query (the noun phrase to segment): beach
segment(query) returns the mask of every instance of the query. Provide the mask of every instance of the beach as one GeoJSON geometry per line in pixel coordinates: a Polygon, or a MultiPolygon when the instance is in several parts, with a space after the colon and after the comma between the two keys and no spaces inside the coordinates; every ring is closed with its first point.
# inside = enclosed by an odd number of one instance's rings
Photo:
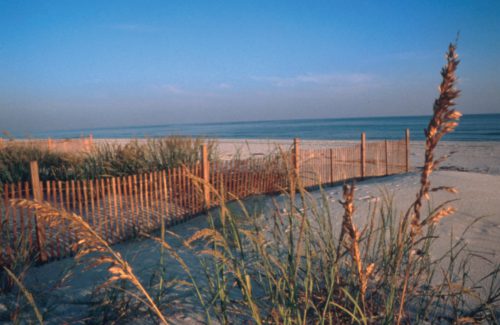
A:
{"type": "MultiPolygon", "coordinates": [[[[437,227],[437,240],[431,252],[431,258],[438,259],[449,250],[451,244],[462,238],[466,245],[464,258],[468,261],[469,285],[483,277],[496,264],[500,263],[500,203],[498,191],[500,187],[500,142],[443,142],[437,150],[438,156],[456,151],[431,177],[432,186],[452,186],[459,190],[457,194],[441,192],[431,197],[430,206],[435,207],[446,200],[457,200],[450,203],[457,209],[456,213],[443,219],[437,227]]],[[[92,289],[105,281],[108,276],[106,269],[101,267],[85,270],[84,265],[76,265],[72,257],[31,268],[26,278],[27,284],[35,292],[47,292],[48,288],[58,285],[58,279],[70,269],[72,275],[53,295],[49,294],[45,303],[56,306],[47,322],[55,324],[80,318],[86,311],[86,305],[90,302],[92,289]]],[[[419,187],[420,177],[419,171],[423,160],[424,142],[411,142],[411,173],[361,180],[356,183],[354,222],[361,228],[367,224],[370,212],[375,208],[380,208],[389,197],[393,198],[396,215],[402,215],[412,202],[419,187]]],[[[159,262],[159,246],[151,239],[133,239],[113,246],[130,264],[143,282],[151,278],[159,262]]],[[[203,312],[191,290],[179,285],[173,285],[169,298],[170,309],[166,312],[167,317],[176,324],[203,323],[203,312]]],[[[287,150],[292,141],[248,140],[220,140],[219,153],[227,158],[234,155],[247,156],[260,156],[276,150],[276,144],[287,150]]],[[[342,184],[318,189],[310,193],[320,203],[325,196],[332,214],[332,223],[336,229],[341,229],[343,209],[339,203],[342,196],[342,184]]],[[[281,211],[286,211],[286,196],[278,195],[273,198],[262,196],[246,199],[249,209],[260,210],[262,214],[273,213],[276,201],[281,211]]],[[[171,227],[170,231],[186,239],[197,231],[209,226],[206,215],[202,214],[181,224],[171,227]]],[[[204,276],[197,263],[196,256],[172,236],[167,236],[167,241],[193,269],[195,278],[203,284],[204,276]]],[[[170,279],[184,279],[186,275],[182,267],[169,256],[167,262],[167,274],[170,279]]],[[[330,147],[334,145],[345,145],[355,143],[351,141],[301,141],[303,147],[330,147]]],[[[238,209],[237,204],[231,204],[231,208],[238,209]]],[[[112,140],[122,142],[127,140],[112,140]]]]}
{"type": "MultiPolygon", "coordinates": [[[[441,243],[435,246],[444,249],[452,232],[456,238],[477,218],[482,218],[474,224],[466,235],[470,251],[483,252],[495,262],[500,264],[500,142],[484,142],[444,141],[438,145],[435,154],[435,159],[445,156],[450,155],[431,176],[432,187],[445,186],[451,186],[458,190],[458,194],[442,193],[434,195],[429,205],[433,206],[450,199],[457,199],[451,204],[457,208],[457,213],[443,220],[443,226],[438,228],[441,243]]],[[[420,185],[420,171],[424,161],[425,145],[424,141],[412,141],[410,146],[411,172],[406,174],[375,178],[357,182],[356,196],[358,221],[363,225],[366,221],[366,213],[373,202],[381,202],[383,198],[382,190],[386,189],[390,193],[394,194],[394,200],[400,213],[406,212],[406,208],[412,203],[420,185]]],[[[278,146],[282,148],[290,148],[293,141],[247,140],[220,140],[219,149],[223,157],[228,157],[237,152],[244,156],[257,155],[263,155],[273,150],[278,146]]],[[[305,141],[300,142],[304,148],[321,147],[325,148],[341,145],[351,145],[359,142],[351,141],[305,141]]],[[[341,199],[341,186],[335,186],[326,189],[332,203],[341,199]]],[[[341,208],[337,203],[336,208],[341,208]]]]}
{"type": "MultiPolygon", "coordinates": [[[[458,194],[439,193],[431,198],[430,207],[450,199],[457,199],[451,203],[458,210],[455,214],[442,220],[442,226],[438,227],[439,234],[438,255],[449,247],[449,239],[451,235],[458,238],[469,225],[479,218],[465,235],[471,252],[482,252],[491,258],[492,262],[500,263],[500,142],[484,142],[444,141],[439,144],[435,153],[435,159],[446,155],[450,155],[431,176],[432,187],[451,186],[458,190],[458,194]]],[[[410,146],[411,172],[407,174],[375,178],[358,182],[356,191],[357,217],[360,224],[364,225],[370,205],[383,200],[383,189],[394,195],[394,200],[400,213],[404,213],[415,197],[420,185],[420,171],[424,161],[425,143],[421,141],[413,141],[410,146]]],[[[219,149],[223,157],[228,157],[237,152],[244,156],[263,155],[273,150],[278,146],[282,148],[290,148],[292,141],[246,140],[220,140],[219,149]]],[[[301,145],[305,148],[327,147],[358,143],[354,141],[319,141],[302,141],[301,145]]],[[[342,208],[336,202],[341,199],[341,186],[326,188],[334,209],[342,208]]],[[[481,264],[475,264],[472,268],[480,274],[481,264]]]]}
{"type": "Polygon", "coordinates": [[[500,104],[498,56],[500,1],[435,1],[381,4],[374,1],[225,1],[192,3],[184,1],[0,1],[2,41],[0,48],[0,225],[0,324],[342,324],[500,324],[500,104]]]}

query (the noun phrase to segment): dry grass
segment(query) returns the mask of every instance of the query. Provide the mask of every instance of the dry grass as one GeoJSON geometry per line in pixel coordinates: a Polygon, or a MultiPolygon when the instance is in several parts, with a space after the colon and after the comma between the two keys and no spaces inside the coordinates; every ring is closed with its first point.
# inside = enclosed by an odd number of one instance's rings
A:
{"type": "Polygon", "coordinates": [[[442,137],[451,132],[458,126],[459,119],[462,115],[460,112],[452,108],[455,104],[455,99],[459,97],[460,91],[455,88],[457,79],[456,72],[459,62],[455,44],[450,44],[446,58],[447,62],[441,73],[443,79],[439,87],[439,97],[435,100],[433,108],[433,115],[425,131],[426,138],[425,155],[425,160],[423,170],[421,174],[421,186],[416,199],[412,207],[413,213],[408,215],[411,219],[411,229],[413,238],[420,233],[422,226],[433,222],[437,222],[439,218],[448,215],[452,212],[449,208],[444,208],[434,216],[429,216],[430,219],[421,221],[421,209],[423,200],[429,200],[429,193],[441,190],[455,191],[454,189],[446,187],[438,187],[431,189],[430,177],[432,173],[447,157],[442,157],[438,159],[434,160],[434,151],[442,137]]]}
{"type": "Polygon", "coordinates": [[[105,283],[101,284],[100,288],[104,288],[109,286],[115,282],[121,280],[129,281],[135,287],[140,294],[136,297],[151,309],[162,323],[167,324],[167,320],[158,307],[151,296],[138,279],[128,262],[123,259],[120,254],[112,249],[106,240],[103,239],[83,218],[79,216],[54,207],[48,203],[42,203],[34,201],[21,200],[13,203],[18,206],[31,209],[35,211],[40,221],[52,227],[58,228],[64,225],[64,229],[73,233],[78,240],[72,249],[76,252],[75,259],[80,260],[87,257],[88,270],[103,265],[107,265],[107,269],[111,276],[105,283]]]}
{"type": "Polygon", "coordinates": [[[352,218],[354,213],[354,193],[355,189],[354,185],[344,185],[343,190],[343,195],[344,201],[341,203],[344,209],[344,213],[341,232],[339,239],[339,243],[337,251],[337,257],[340,257],[340,248],[344,245],[348,248],[353,262],[356,266],[357,273],[359,281],[360,295],[363,308],[365,311],[366,305],[366,292],[368,284],[368,280],[376,265],[373,263],[364,268],[360,250],[360,238],[361,236],[354,223],[352,218]],[[346,235],[349,239],[349,243],[345,244],[345,239],[346,235]]]}
{"type": "MultiPolygon", "coordinates": [[[[50,151],[36,146],[16,145],[7,143],[0,151],[0,183],[12,183],[20,181],[29,181],[29,162],[35,160],[39,162],[40,176],[41,181],[52,180],[65,180],[92,179],[104,177],[133,175],[148,172],[162,170],[183,165],[190,165],[199,160],[200,146],[207,141],[200,139],[195,139],[180,137],[151,138],[144,141],[132,140],[125,144],[104,143],[94,146],[89,152],[77,153],[70,153],[50,151]]],[[[216,159],[216,144],[212,141],[208,141],[209,160],[216,159]]]]}
{"type": "MultiPolygon", "coordinates": [[[[418,237],[422,232],[422,227],[435,224],[442,218],[450,215],[456,210],[450,206],[442,207],[434,213],[429,215],[426,219],[421,220],[421,209],[423,201],[430,199],[430,192],[445,190],[454,193],[456,189],[445,187],[438,187],[431,189],[430,177],[433,171],[446,157],[434,160],[434,150],[443,136],[451,132],[455,129],[462,114],[452,108],[455,104],[454,100],[459,97],[460,91],[455,88],[455,84],[457,79],[456,72],[459,62],[455,44],[450,44],[446,58],[448,63],[442,69],[441,74],[443,79],[439,87],[439,97],[435,100],[433,108],[433,115],[425,131],[426,139],[425,156],[425,160],[420,182],[421,186],[415,201],[404,218],[410,218],[411,222],[410,233],[412,244],[414,244],[418,241],[418,237]]],[[[410,255],[408,265],[406,269],[400,306],[397,321],[398,325],[401,321],[403,316],[407,288],[411,270],[414,255],[410,255]]],[[[406,223],[407,219],[402,222],[406,223]]]]}
{"type": "MultiPolygon", "coordinates": [[[[344,186],[341,216],[334,216],[324,192],[319,200],[305,191],[295,171],[289,169],[289,183],[294,186],[283,193],[282,202],[274,198],[275,209],[270,212],[267,205],[252,212],[250,205],[237,199],[234,195],[192,176],[191,180],[200,188],[208,186],[219,206],[208,213],[208,227],[200,229],[186,239],[165,230],[163,222],[159,237],[143,234],[158,243],[161,251],[157,283],[148,288],[143,286],[128,263],[80,217],[39,202],[18,201],[18,205],[34,209],[48,224],[64,222],[67,231],[75,232],[79,240],[75,247],[76,257],[91,268],[106,265],[110,277],[99,288],[118,290],[147,307],[152,316],[143,322],[167,322],[167,302],[161,299],[167,280],[166,258],[178,264],[186,275],[175,280],[192,292],[204,310],[207,323],[306,324],[379,324],[435,322],[457,324],[485,322],[498,323],[494,308],[500,303],[499,266],[494,267],[489,274],[478,282],[470,284],[467,271],[468,256],[464,256],[464,241],[453,242],[444,258],[432,259],[430,253],[437,234],[438,220],[455,212],[447,202],[427,212],[422,211],[423,202],[435,191],[456,192],[453,188],[442,186],[431,188],[430,175],[442,159],[434,159],[433,152],[441,138],[456,127],[460,114],[450,108],[459,92],[454,88],[457,60],[454,45],[450,45],[439,96],[434,105],[434,115],[426,132],[427,140],[425,165],[421,177],[421,187],[406,214],[399,218],[395,210],[402,205],[387,194],[384,201],[370,212],[367,226],[355,225],[355,185],[344,186]],[[193,255],[198,263],[192,264],[166,240],[180,241],[180,247],[193,255]],[[120,281],[131,283],[134,290],[113,286],[120,281]],[[335,217],[342,222],[339,230],[334,225],[335,217]],[[486,289],[482,296],[478,288],[486,289]]],[[[124,315],[137,312],[126,299],[115,305],[117,318],[108,321],[120,321],[124,315]]],[[[108,291],[106,298],[111,308],[116,301],[108,291]]],[[[91,313],[88,318],[103,319],[91,313]]]]}

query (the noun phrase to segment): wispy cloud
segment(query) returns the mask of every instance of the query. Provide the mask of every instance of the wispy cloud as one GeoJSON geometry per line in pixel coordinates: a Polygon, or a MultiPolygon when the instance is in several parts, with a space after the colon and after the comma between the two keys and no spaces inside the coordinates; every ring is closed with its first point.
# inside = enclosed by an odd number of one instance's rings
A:
{"type": "Polygon", "coordinates": [[[233,88],[233,85],[228,83],[219,83],[216,87],[219,89],[229,89],[233,88]]]}
{"type": "Polygon", "coordinates": [[[116,24],[109,25],[111,29],[123,31],[138,32],[153,32],[159,30],[159,28],[152,25],[145,24],[129,23],[116,23],[116,24]]]}
{"type": "Polygon", "coordinates": [[[227,93],[225,90],[233,89],[233,84],[224,82],[214,84],[203,87],[195,87],[191,88],[182,86],[174,83],[170,83],[158,84],[151,85],[151,89],[160,94],[181,95],[184,97],[188,96],[209,97],[216,97],[227,93]]]}
{"type": "Polygon", "coordinates": [[[372,82],[374,78],[371,74],[357,73],[349,73],[347,74],[305,74],[287,77],[275,76],[253,77],[254,80],[266,82],[278,87],[290,87],[303,85],[334,86],[358,85],[372,82]]]}
{"type": "Polygon", "coordinates": [[[174,94],[184,94],[185,92],[183,89],[178,86],[171,84],[165,84],[167,85],[162,85],[158,87],[163,91],[167,93],[174,94]]]}

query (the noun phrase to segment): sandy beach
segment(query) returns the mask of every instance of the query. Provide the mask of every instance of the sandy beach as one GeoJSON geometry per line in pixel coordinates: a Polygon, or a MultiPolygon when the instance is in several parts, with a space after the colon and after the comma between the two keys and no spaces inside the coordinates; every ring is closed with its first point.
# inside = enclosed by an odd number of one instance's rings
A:
{"type": "MultiPolygon", "coordinates": [[[[456,151],[431,178],[433,186],[443,185],[457,187],[458,194],[441,193],[432,198],[429,205],[434,206],[448,199],[458,199],[452,203],[458,210],[454,215],[443,219],[437,229],[438,239],[431,253],[433,258],[439,258],[450,246],[450,240],[455,241],[463,236],[467,245],[465,250],[469,257],[469,267],[472,281],[478,280],[487,273],[489,269],[500,262],[500,198],[498,192],[500,188],[500,142],[445,142],[439,146],[438,154],[445,154],[452,151],[456,151]],[[487,258],[488,260],[473,257],[478,253],[487,258]],[[471,225],[470,229],[463,233],[471,225]]],[[[46,296],[45,306],[57,306],[47,321],[54,324],[81,317],[84,313],[91,298],[92,289],[104,281],[108,275],[105,269],[97,268],[85,271],[83,265],[76,265],[71,257],[62,260],[31,268],[26,278],[28,286],[35,292],[46,292],[49,287],[57,285],[58,277],[70,269],[72,275],[61,288],[46,296]]],[[[355,222],[361,227],[366,223],[369,210],[376,206],[380,207],[386,196],[393,196],[398,215],[403,213],[411,203],[419,186],[419,168],[422,162],[424,144],[420,142],[411,142],[412,173],[364,180],[357,182],[355,222]]],[[[114,246],[132,266],[143,282],[147,282],[159,262],[159,249],[157,243],[147,239],[135,239],[114,246]]],[[[169,296],[171,308],[165,313],[174,323],[183,324],[201,323],[204,319],[203,311],[190,290],[180,285],[174,285],[169,296]]],[[[290,147],[291,141],[237,140],[220,140],[219,145],[220,153],[228,157],[235,154],[246,155],[263,155],[275,149],[277,143],[284,148],[290,147]]],[[[327,196],[329,208],[332,212],[333,222],[340,230],[341,224],[342,208],[338,202],[342,193],[341,184],[310,193],[319,201],[323,194],[327,196]]],[[[171,231],[186,238],[198,230],[208,226],[206,215],[201,215],[182,224],[172,227],[171,231]]],[[[254,209],[260,209],[263,214],[272,212],[271,199],[267,197],[258,197],[245,200],[254,209]]],[[[196,257],[171,236],[166,239],[191,265],[197,265],[196,257]]],[[[185,274],[181,267],[173,260],[169,259],[167,272],[172,279],[185,278],[185,274]]],[[[354,142],[302,141],[303,146],[325,146],[350,144],[354,142]]],[[[283,194],[274,198],[285,210],[283,194]]],[[[204,277],[199,267],[195,277],[202,282],[204,277]]]]}
{"type": "MultiPolygon", "coordinates": [[[[500,173],[500,142],[488,141],[490,142],[462,141],[442,141],[439,145],[436,151],[436,158],[445,155],[451,154],[449,158],[442,164],[441,170],[455,170],[465,172],[470,172],[499,175],[500,173]]],[[[293,140],[269,139],[207,139],[217,144],[217,153],[222,160],[230,159],[236,155],[242,158],[257,157],[265,155],[271,152],[286,151],[291,149],[293,144],[293,140]]],[[[317,140],[300,140],[301,146],[306,149],[323,148],[329,148],[343,146],[348,146],[359,144],[359,141],[317,140]]],[[[418,168],[423,164],[425,145],[424,141],[411,141],[410,158],[412,167],[418,168]]],[[[106,143],[125,144],[132,140],[128,139],[95,139],[94,143],[98,145],[106,143]]],[[[136,139],[141,142],[147,141],[146,139],[136,139]]],[[[372,140],[375,142],[381,140],[372,140]]]]}
{"type": "Polygon", "coordinates": [[[92,1],[0,1],[0,148],[0,324],[309,324],[500,324],[500,104],[498,56],[500,1],[415,1],[407,3],[364,1],[92,1]]]}

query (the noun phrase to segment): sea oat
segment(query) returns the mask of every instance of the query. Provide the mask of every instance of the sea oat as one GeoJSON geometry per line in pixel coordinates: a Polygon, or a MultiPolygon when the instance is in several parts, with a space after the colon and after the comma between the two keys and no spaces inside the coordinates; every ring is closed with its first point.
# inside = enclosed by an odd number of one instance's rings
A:
{"type": "MultiPolygon", "coordinates": [[[[439,87],[440,96],[434,101],[433,111],[433,115],[425,131],[426,138],[425,161],[421,177],[421,186],[416,199],[413,205],[413,213],[411,219],[411,234],[413,238],[420,233],[422,225],[421,222],[421,214],[420,210],[424,199],[428,199],[430,190],[430,175],[436,167],[443,159],[434,160],[434,151],[438,143],[443,136],[455,129],[462,114],[451,107],[455,105],[454,100],[459,97],[460,91],[454,87],[457,79],[456,70],[459,63],[458,56],[456,52],[456,44],[451,43],[446,56],[447,63],[441,72],[443,79],[439,87]]],[[[446,187],[447,190],[452,190],[446,187]]]]}
{"type": "MultiPolygon", "coordinates": [[[[455,211],[451,206],[440,210],[435,214],[430,216],[421,222],[421,209],[424,200],[430,200],[430,192],[444,190],[453,193],[457,191],[453,188],[449,187],[438,187],[431,189],[430,176],[437,166],[445,160],[446,156],[434,160],[434,150],[443,136],[451,132],[455,129],[462,114],[458,111],[452,108],[455,104],[454,100],[459,97],[460,91],[454,87],[457,80],[456,71],[459,63],[458,56],[456,52],[456,44],[451,43],[446,54],[447,63],[442,69],[441,74],[443,79],[439,87],[439,96],[435,101],[433,107],[433,115],[425,131],[426,140],[425,155],[425,161],[420,180],[421,187],[416,196],[416,200],[405,216],[405,223],[410,216],[410,237],[412,245],[416,242],[416,238],[422,231],[422,227],[429,224],[435,224],[442,218],[451,214],[455,211]]],[[[397,324],[401,323],[404,311],[405,302],[412,263],[411,255],[406,268],[397,320],[397,324]]]]}
{"type": "Polygon", "coordinates": [[[107,242],[81,217],[75,214],[54,207],[48,203],[42,203],[35,201],[23,200],[12,201],[14,205],[36,211],[37,218],[47,224],[59,225],[63,224],[74,233],[78,240],[72,247],[74,251],[77,251],[75,258],[80,259],[92,253],[97,253],[96,255],[92,255],[89,259],[87,268],[93,268],[100,265],[109,264],[108,270],[112,276],[106,282],[99,287],[105,287],[118,280],[127,280],[135,286],[144,297],[144,301],[164,324],[168,323],[166,319],[152,298],[140,282],[134,273],[131,266],[121,256],[121,254],[113,250],[107,242]]]}
{"type": "Polygon", "coordinates": [[[374,264],[370,264],[366,269],[363,268],[363,264],[359,247],[360,237],[360,233],[353,222],[352,217],[355,210],[354,203],[354,192],[355,188],[354,184],[350,186],[346,184],[343,188],[343,197],[344,201],[340,201],[344,209],[344,213],[341,234],[339,242],[339,247],[341,246],[346,235],[349,237],[349,249],[352,260],[356,267],[359,279],[360,294],[362,303],[364,308],[366,307],[366,303],[365,299],[369,276],[373,273],[375,266],[374,264]]]}

